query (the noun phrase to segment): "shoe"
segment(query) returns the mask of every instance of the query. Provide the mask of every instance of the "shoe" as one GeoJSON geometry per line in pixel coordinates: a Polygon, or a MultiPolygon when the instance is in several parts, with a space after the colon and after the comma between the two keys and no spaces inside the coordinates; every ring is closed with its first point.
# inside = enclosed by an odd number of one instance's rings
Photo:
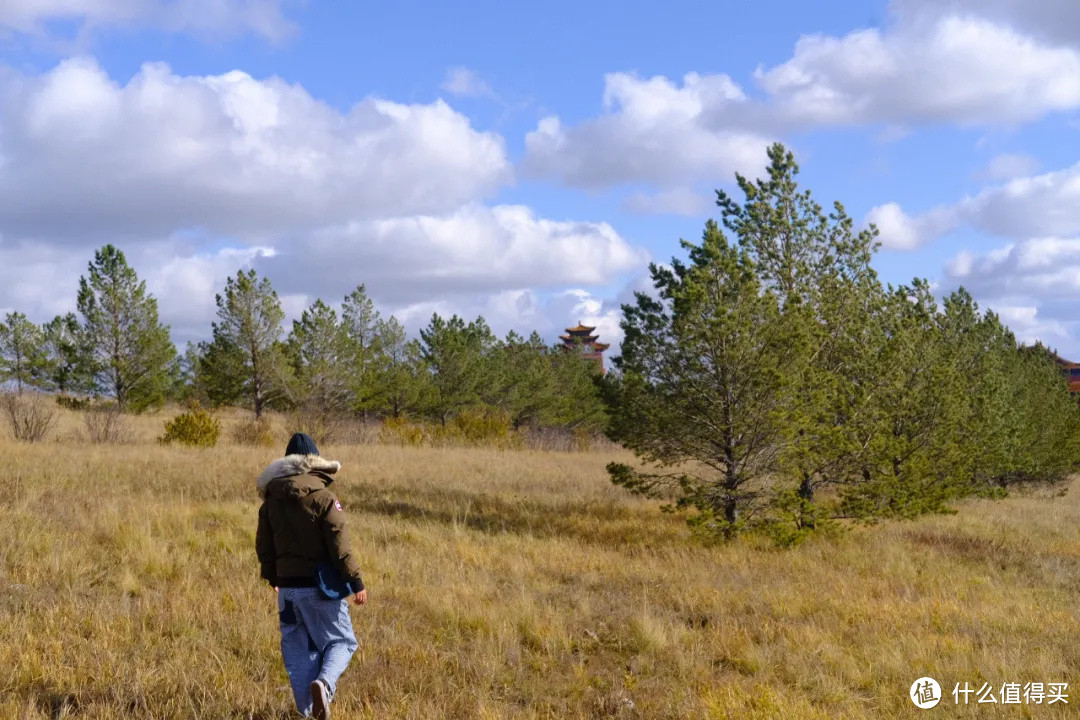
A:
{"type": "Polygon", "coordinates": [[[330,698],[328,689],[325,683],[320,680],[316,680],[311,683],[310,688],[313,704],[312,709],[313,713],[312,717],[316,720],[330,720],[330,698]]]}

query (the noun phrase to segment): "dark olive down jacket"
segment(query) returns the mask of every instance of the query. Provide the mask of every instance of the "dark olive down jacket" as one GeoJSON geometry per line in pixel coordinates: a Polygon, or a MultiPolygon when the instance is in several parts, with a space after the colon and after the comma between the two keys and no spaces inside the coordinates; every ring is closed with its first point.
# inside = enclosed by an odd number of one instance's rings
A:
{"type": "Polygon", "coordinates": [[[315,585],[316,565],[331,562],[354,594],[364,588],[357,560],[350,550],[346,535],[345,515],[336,497],[327,487],[340,467],[339,463],[324,460],[317,456],[290,455],[273,462],[258,479],[258,488],[264,499],[259,511],[256,548],[261,567],[261,577],[273,586],[298,587],[315,585]]]}

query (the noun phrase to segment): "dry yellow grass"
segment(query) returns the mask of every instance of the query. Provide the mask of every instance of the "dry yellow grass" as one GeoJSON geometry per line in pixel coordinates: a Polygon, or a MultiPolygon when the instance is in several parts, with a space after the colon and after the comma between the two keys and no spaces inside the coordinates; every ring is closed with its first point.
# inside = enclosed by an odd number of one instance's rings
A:
{"type": "MultiPolygon", "coordinates": [[[[335,708],[338,718],[875,718],[923,716],[906,697],[913,679],[930,674],[945,686],[946,697],[930,717],[1072,717],[1080,700],[1080,685],[1068,706],[956,707],[950,693],[956,682],[1080,681],[1080,501],[1073,495],[966,503],[959,514],[853,530],[839,539],[817,539],[789,551],[764,550],[748,542],[711,549],[692,542],[682,521],[608,484],[603,466],[620,453],[569,454],[356,446],[322,448],[345,466],[336,488],[347,510],[370,591],[369,606],[352,610],[361,649],[343,678],[335,708]]],[[[226,445],[212,450],[159,447],[151,441],[161,430],[162,416],[134,420],[132,444],[98,447],[69,439],[78,419],[65,415],[57,440],[33,446],[0,439],[0,668],[0,718],[289,718],[291,701],[279,655],[274,593],[258,581],[253,542],[257,504],[252,479],[274,452],[226,445]]]]}

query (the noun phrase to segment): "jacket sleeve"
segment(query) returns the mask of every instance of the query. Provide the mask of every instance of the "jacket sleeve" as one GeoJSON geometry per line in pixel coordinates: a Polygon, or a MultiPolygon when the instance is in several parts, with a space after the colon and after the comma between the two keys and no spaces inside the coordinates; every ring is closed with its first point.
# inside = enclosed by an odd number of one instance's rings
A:
{"type": "Polygon", "coordinates": [[[321,523],[325,547],[335,567],[348,584],[352,593],[362,591],[364,587],[357,559],[350,549],[346,534],[346,518],[336,497],[328,491],[324,491],[326,496],[320,499],[325,508],[321,518],[321,523]]]}
{"type": "Polygon", "coordinates": [[[269,520],[267,506],[265,502],[260,506],[256,536],[256,551],[260,565],[260,575],[272,586],[276,585],[276,550],[274,545],[273,534],[269,520]]]}

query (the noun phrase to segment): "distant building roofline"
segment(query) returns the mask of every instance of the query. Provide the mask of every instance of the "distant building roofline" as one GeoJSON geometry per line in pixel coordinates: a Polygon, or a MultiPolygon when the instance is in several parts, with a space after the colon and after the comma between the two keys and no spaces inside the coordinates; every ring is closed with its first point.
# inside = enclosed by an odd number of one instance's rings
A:
{"type": "Polygon", "coordinates": [[[596,326],[585,326],[579,322],[578,326],[566,328],[566,332],[573,334],[590,333],[596,329],[596,326]]]}

